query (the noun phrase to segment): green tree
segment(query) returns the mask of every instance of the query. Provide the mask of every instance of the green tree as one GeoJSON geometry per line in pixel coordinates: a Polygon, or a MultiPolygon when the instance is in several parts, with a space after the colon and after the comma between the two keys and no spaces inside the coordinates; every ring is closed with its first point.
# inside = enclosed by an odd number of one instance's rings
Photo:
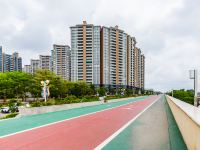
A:
{"type": "MultiPolygon", "coordinates": [[[[178,90],[173,90],[173,96],[176,98],[188,103],[193,105],[194,101],[194,91],[193,90],[189,90],[182,89],[178,90]]],[[[170,95],[172,95],[172,92],[170,92],[170,95]]]]}
{"type": "Polygon", "coordinates": [[[101,96],[105,96],[106,92],[107,91],[105,87],[99,87],[97,90],[97,91],[100,97],[101,96]]]}
{"type": "Polygon", "coordinates": [[[16,96],[18,100],[19,97],[22,98],[22,100],[25,100],[26,98],[26,93],[29,91],[31,82],[32,75],[27,73],[21,72],[9,72],[7,73],[6,73],[8,78],[9,78],[10,81],[9,86],[14,90],[12,91],[16,96]]]}

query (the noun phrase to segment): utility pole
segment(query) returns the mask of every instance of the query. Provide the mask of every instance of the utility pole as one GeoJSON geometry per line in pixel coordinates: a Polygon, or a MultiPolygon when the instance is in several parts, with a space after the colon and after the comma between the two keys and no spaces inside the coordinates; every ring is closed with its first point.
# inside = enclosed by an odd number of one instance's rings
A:
{"type": "Polygon", "coordinates": [[[198,101],[197,97],[198,87],[198,70],[190,70],[190,79],[193,79],[194,81],[194,106],[198,107],[198,101]]]}

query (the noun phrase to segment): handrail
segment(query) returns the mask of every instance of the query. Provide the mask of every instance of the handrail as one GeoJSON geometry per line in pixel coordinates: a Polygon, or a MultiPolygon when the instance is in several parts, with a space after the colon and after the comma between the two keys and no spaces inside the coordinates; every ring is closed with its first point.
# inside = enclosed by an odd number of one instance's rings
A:
{"type": "Polygon", "coordinates": [[[196,124],[200,126],[200,108],[196,107],[192,105],[182,101],[170,96],[167,96],[172,100],[170,101],[174,102],[177,106],[178,107],[190,117],[196,124]]]}

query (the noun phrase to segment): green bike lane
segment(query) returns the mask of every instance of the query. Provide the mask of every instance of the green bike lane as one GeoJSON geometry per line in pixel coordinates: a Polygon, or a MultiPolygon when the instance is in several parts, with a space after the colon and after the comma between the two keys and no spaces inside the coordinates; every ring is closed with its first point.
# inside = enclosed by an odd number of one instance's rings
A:
{"type": "Polygon", "coordinates": [[[26,130],[28,130],[39,127],[65,120],[70,119],[89,114],[105,110],[113,108],[120,106],[136,101],[140,101],[145,99],[148,97],[136,97],[138,98],[125,99],[121,101],[108,103],[92,106],[83,107],[79,108],[71,109],[60,111],[47,113],[34,115],[30,116],[5,120],[0,121],[0,138],[6,136],[14,134],[18,132],[22,132],[26,130]]]}
{"type": "Polygon", "coordinates": [[[117,149],[130,150],[182,150],[187,150],[187,148],[185,144],[181,134],[174,118],[166,100],[164,96],[162,96],[160,100],[159,100],[133,122],[124,130],[119,134],[102,149],[107,150],[113,150],[117,149]]]}

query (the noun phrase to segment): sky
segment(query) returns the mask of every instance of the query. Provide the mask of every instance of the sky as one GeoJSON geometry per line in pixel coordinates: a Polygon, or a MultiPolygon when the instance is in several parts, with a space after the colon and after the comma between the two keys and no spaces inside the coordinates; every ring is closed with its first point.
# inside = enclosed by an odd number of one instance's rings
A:
{"type": "Polygon", "coordinates": [[[4,53],[12,53],[15,51],[19,52],[23,59],[23,65],[30,63],[30,59],[38,58],[38,54],[46,54],[50,55],[50,51],[54,44],[66,44],[70,45],[70,31],[69,27],[77,24],[81,24],[84,19],[91,24],[105,26],[113,26],[117,25],[127,33],[137,38],[137,47],[140,47],[146,58],[145,88],[161,91],[169,91],[172,89],[179,89],[183,88],[188,89],[193,89],[193,81],[189,79],[189,69],[200,69],[200,18],[200,13],[199,9],[200,1],[196,0],[122,0],[37,0],[0,0],[0,45],[2,45],[4,53]]]}

